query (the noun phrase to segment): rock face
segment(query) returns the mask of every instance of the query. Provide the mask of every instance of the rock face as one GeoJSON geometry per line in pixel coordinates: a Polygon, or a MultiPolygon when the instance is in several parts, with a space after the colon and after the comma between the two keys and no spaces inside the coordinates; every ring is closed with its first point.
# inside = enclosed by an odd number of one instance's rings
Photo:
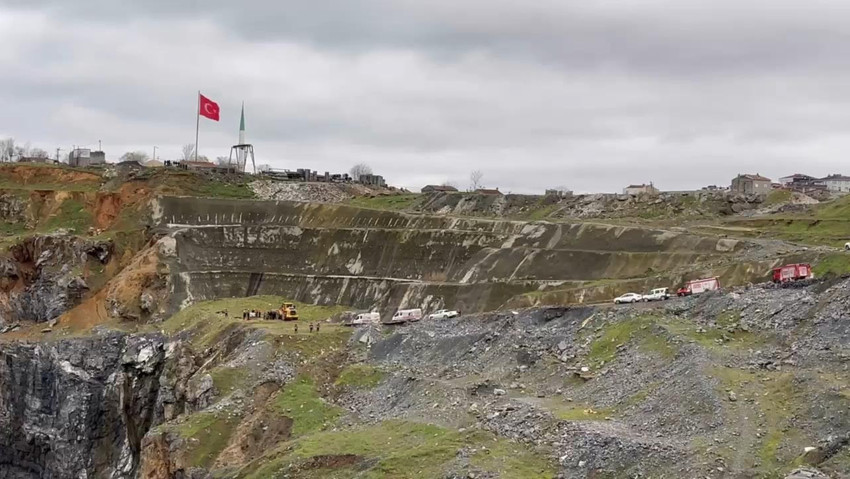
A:
{"type": "MultiPolygon", "coordinates": [[[[778,255],[741,259],[740,254],[757,248],[750,242],[655,229],[586,224],[555,224],[512,221],[450,218],[361,209],[349,206],[263,201],[233,201],[191,198],[162,198],[154,208],[153,222],[158,231],[175,235],[177,255],[171,270],[174,305],[223,297],[281,294],[306,303],[341,304],[384,311],[391,315],[396,308],[419,307],[430,311],[447,306],[469,312],[495,310],[509,299],[549,288],[579,289],[602,280],[631,281],[640,283],[621,287],[642,290],[665,274],[663,283],[676,284],[697,265],[708,264],[724,284],[755,280],[777,260],[778,255]]],[[[617,296],[625,291],[592,290],[558,302],[589,302],[617,296]]]]}
{"type": "Polygon", "coordinates": [[[559,196],[553,195],[546,196],[513,194],[501,195],[468,195],[448,193],[435,193],[424,195],[412,206],[413,210],[429,214],[487,217],[520,216],[543,206],[550,208],[549,217],[568,218],[616,218],[640,216],[646,214],[661,218],[671,218],[681,216],[717,215],[722,216],[735,214],[755,209],[763,204],[765,197],[760,195],[747,195],[724,191],[669,192],[651,195],[592,194],[559,196]]]}
{"type": "Polygon", "coordinates": [[[22,242],[10,248],[10,255],[0,261],[0,305],[0,325],[17,320],[26,320],[42,322],[51,320],[79,303],[90,287],[83,277],[84,270],[92,266],[100,270],[111,258],[113,247],[111,242],[89,240],[70,235],[56,234],[28,237],[22,242]]]}
{"type": "Polygon", "coordinates": [[[140,460],[141,440],[157,417],[160,377],[165,361],[164,339],[157,335],[133,337],[115,333],[99,337],[67,340],[52,344],[0,343],[0,477],[11,479],[61,478],[135,478],[140,460]]]}

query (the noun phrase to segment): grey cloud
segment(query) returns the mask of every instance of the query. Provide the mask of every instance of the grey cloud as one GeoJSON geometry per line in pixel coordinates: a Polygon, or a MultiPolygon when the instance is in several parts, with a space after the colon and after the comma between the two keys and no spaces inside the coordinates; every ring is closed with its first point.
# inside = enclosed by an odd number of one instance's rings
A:
{"type": "Polygon", "coordinates": [[[671,190],[726,182],[739,171],[758,171],[774,177],[799,169],[804,160],[815,175],[840,171],[849,140],[843,135],[850,123],[849,65],[845,55],[847,11],[837,0],[805,3],[718,0],[689,2],[635,1],[572,2],[438,1],[263,2],[65,1],[0,1],[0,14],[29,12],[47,23],[25,35],[14,34],[14,64],[4,64],[1,50],[0,103],[15,114],[0,116],[0,133],[50,143],[85,142],[105,136],[116,151],[155,143],[172,156],[194,136],[194,93],[199,88],[223,104],[223,122],[203,124],[202,152],[211,156],[226,153],[234,138],[240,100],[247,103],[249,134],[262,160],[276,166],[339,170],[365,160],[398,184],[409,186],[450,179],[464,186],[470,169],[483,169],[486,184],[514,191],[535,191],[561,183],[580,191],[617,190],[625,183],[651,181],[671,190]]]}

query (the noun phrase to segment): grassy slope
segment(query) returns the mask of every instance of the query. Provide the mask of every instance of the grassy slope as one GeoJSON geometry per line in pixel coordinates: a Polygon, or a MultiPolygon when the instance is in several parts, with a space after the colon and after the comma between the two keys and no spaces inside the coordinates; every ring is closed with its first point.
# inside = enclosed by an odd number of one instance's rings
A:
{"type": "Polygon", "coordinates": [[[417,194],[402,194],[400,195],[393,195],[368,197],[366,196],[352,198],[348,203],[353,206],[372,209],[395,211],[400,211],[408,209],[421,195],[417,194]]]}
{"type": "MultiPolygon", "coordinates": [[[[646,315],[615,323],[605,323],[596,327],[591,323],[583,337],[590,339],[588,351],[581,363],[595,367],[616,361],[621,348],[630,344],[658,358],[673,360],[685,343],[698,345],[711,359],[707,364],[714,364],[704,373],[717,380],[717,396],[726,398],[728,391],[736,391],[739,400],[724,405],[726,420],[734,430],[747,421],[742,418],[759,417],[760,432],[749,437],[742,431],[736,431],[730,443],[713,451],[738,468],[748,469],[757,477],[781,477],[799,463],[801,450],[816,440],[805,435],[795,422],[796,418],[805,416],[811,404],[811,398],[805,394],[807,389],[828,390],[837,385],[841,390],[846,388],[845,380],[815,376],[804,370],[777,371],[745,369],[723,365],[732,357],[775,345],[778,339],[768,332],[754,333],[740,329],[740,315],[734,311],[718,314],[712,325],[699,325],[683,318],[646,315]]],[[[606,408],[550,402],[546,405],[559,418],[569,420],[600,420],[617,415],[619,411],[643,402],[651,391],[658,388],[659,384],[653,384],[624,402],[606,408]]],[[[843,404],[850,405],[850,394],[846,394],[843,404]]]]}
{"type": "MultiPolygon", "coordinates": [[[[291,334],[292,324],[278,321],[243,321],[239,318],[226,318],[218,312],[225,310],[241,313],[242,308],[266,309],[280,304],[285,298],[269,296],[234,298],[196,304],[182,311],[157,327],[170,334],[187,334],[194,350],[204,350],[229,328],[244,327],[265,330],[271,341],[279,341],[282,351],[297,352],[304,360],[297,379],[286,385],[265,404],[271,413],[293,419],[292,437],[241,469],[237,477],[268,478],[281,476],[292,465],[300,471],[293,477],[437,477],[455,464],[458,450],[470,449],[470,463],[476,468],[510,478],[537,478],[552,477],[554,464],[546,456],[532,452],[525,447],[480,431],[459,432],[432,425],[411,422],[391,421],[370,425],[349,425],[340,430],[339,420],[345,412],[320,396],[313,370],[317,364],[332,357],[350,335],[350,330],[324,323],[321,332],[310,334],[304,323],[320,321],[345,308],[298,305],[302,317],[298,335],[291,334]],[[348,454],[359,456],[358,468],[316,466],[313,458],[348,454]]],[[[188,440],[180,451],[189,465],[209,468],[228,444],[241,418],[239,411],[216,407],[211,410],[183,416],[176,421],[160,426],[160,430],[169,430],[188,440]]],[[[350,388],[372,388],[383,379],[383,373],[370,365],[353,364],[343,368],[335,380],[336,386],[350,388]]],[[[211,373],[215,386],[224,396],[246,385],[248,372],[235,368],[217,367],[211,373]]]]}
{"type": "Polygon", "coordinates": [[[850,195],[812,207],[811,211],[807,213],[769,215],[763,218],[743,219],[737,218],[727,221],[728,225],[744,227],[738,233],[754,236],[779,238],[802,243],[817,245],[824,245],[841,247],[846,241],[850,240],[850,195]]]}
{"type": "MultiPolygon", "coordinates": [[[[306,462],[310,457],[355,454],[365,466],[365,470],[336,471],[340,477],[360,477],[427,478],[442,477],[455,461],[459,450],[466,449],[470,451],[470,465],[492,473],[499,473],[498,477],[523,479],[548,478],[554,475],[553,465],[551,461],[519,445],[480,431],[458,432],[432,425],[401,421],[386,421],[376,425],[355,429],[322,432],[283,445],[242,470],[238,476],[253,479],[283,477],[288,466],[306,462]]],[[[295,477],[329,477],[333,470],[318,468],[295,477]]]]}

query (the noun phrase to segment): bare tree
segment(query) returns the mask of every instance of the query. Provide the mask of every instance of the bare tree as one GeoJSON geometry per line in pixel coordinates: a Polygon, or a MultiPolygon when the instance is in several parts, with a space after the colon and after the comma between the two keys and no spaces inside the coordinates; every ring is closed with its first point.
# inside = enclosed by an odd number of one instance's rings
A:
{"type": "Polygon", "coordinates": [[[47,151],[40,148],[33,148],[30,152],[30,156],[34,158],[49,158],[49,155],[47,151]]]}
{"type": "Polygon", "coordinates": [[[364,163],[358,163],[352,167],[349,173],[354,181],[359,180],[361,175],[372,174],[372,170],[370,166],[364,163]]]}
{"type": "Polygon", "coordinates": [[[219,166],[226,167],[228,166],[230,161],[230,157],[223,156],[219,156],[217,157],[216,158],[216,164],[219,166]]]}
{"type": "Polygon", "coordinates": [[[11,162],[14,156],[15,152],[15,140],[12,138],[8,138],[6,139],[0,140],[0,162],[11,162]]]}
{"type": "Polygon", "coordinates": [[[19,145],[15,147],[14,152],[14,156],[19,160],[22,158],[31,156],[31,146],[29,142],[28,142],[23,145],[19,145]]]}
{"type": "Polygon", "coordinates": [[[141,163],[147,161],[149,157],[146,152],[140,151],[133,152],[127,152],[120,157],[120,161],[135,161],[141,163]]]}
{"type": "Polygon", "coordinates": [[[482,187],[482,183],[481,182],[483,178],[483,173],[479,170],[475,170],[470,173],[470,191],[474,191],[482,187]]]}
{"type": "Polygon", "coordinates": [[[457,185],[455,182],[448,180],[447,180],[443,182],[441,186],[445,186],[455,188],[457,189],[457,185]]]}
{"type": "Polygon", "coordinates": [[[182,157],[183,161],[192,161],[194,156],[195,146],[194,144],[185,144],[182,148],[182,157]]]}

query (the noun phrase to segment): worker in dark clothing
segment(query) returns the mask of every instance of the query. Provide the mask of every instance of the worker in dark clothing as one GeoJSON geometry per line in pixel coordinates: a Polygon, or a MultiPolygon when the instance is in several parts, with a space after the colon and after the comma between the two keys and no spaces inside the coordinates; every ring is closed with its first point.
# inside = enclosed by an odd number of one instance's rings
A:
{"type": "Polygon", "coordinates": [[[242,313],[243,320],[247,320],[248,318],[248,311],[243,309],[243,315],[242,313]]]}
{"type": "Polygon", "coordinates": [[[309,323],[309,329],[310,333],[312,333],[314,328],[313,325],[313,323],[309,323]]]}
{"type": "Polygon", "coordinates": [[[297,334],[298,332],[298,325],[297,321],[294,325],[294,334],[297,334]]]}
{"type": "Polygon", "coordinates": [[[225,318],[228,318],[229,316],[228,310],[226,309],[225,308],[224,313],[225,318]]]}
{"type": "Polygon", "coordinates": [[[320,323],[317,322],[316,327],[316,331],[318,334],[320,327],[320,323]]]}

